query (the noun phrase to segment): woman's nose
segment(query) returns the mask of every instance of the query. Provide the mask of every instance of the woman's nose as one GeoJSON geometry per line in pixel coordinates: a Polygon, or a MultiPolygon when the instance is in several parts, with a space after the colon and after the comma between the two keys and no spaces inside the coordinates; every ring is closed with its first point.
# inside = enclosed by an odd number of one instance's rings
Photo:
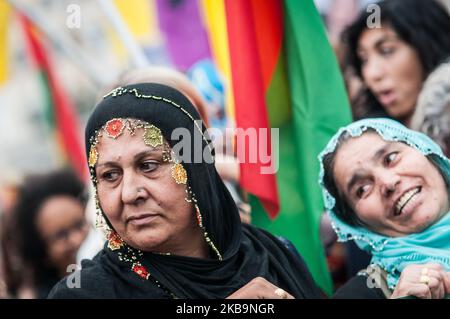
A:
{"type": "Polygon", "coordinates": [[[372,57],[368,59],[363,67],[363,73],[365,82],[370,86],[370,84],[376,83],[380,81],[384,78],[385,74],[385,64],[380,58],[376,57],[372,57]]]}
{"type": "Polygon", "coordinates": [[[381,186],[381,192],[384,197],[389,197],[393,195],[396,191],[400,183],[400,179],[398,175],[394,173],[380,173],[379,178],[381,186]]]}
{"type": "Polygon", "coordinates": [[[121,194],[122,198],[122,202],[126,204],[132,203],[135,201],[136,197],[137,190],[136,189],[136,183],[134,173],[125,171],[123,174],[122,185],[122,190],[121,194]]]}
{"type": "Polygon", "coordinates": [[[122,189],[122,194],[121,192],[122,200],[123,204],[136,204],[139,200],[144,198],[146,196],[145,187],[140,187],[139,183],[139,179],[136,173],[130,172],[123,172],[122,189]]]}
{"type": "Polygon", "coordinates": [[[70,232],[68,240],[68,245],[73,249],[77,249],[80,247],[87,235],[87,227],[85,227],[81,229],[74,229],[70,232]]]}

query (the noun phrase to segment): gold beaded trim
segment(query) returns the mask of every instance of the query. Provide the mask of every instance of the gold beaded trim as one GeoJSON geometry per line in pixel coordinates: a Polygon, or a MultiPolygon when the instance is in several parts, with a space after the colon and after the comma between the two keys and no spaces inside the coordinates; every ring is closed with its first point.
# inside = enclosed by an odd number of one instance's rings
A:
{"type": "Polygon", "coordinates": [[[223,260],[222,256],[217,248],[209,237],[209,235],[205,228],[203,224],[203,219],[199,208],[197,204],[197,200],[190,186],[186,189],[186,194],[185,200],[189,203],[194,203],[194,206],[196,210],[196,216],[198,225],[203,231],[203,235],[207,243],[215,253],[218,259],[221,261],[223,260]]]}
{"type": "Polygon", "coordinates": [[[204,237],[207,243],[216,254],[219,260],[222,261],[223,259],[219,251],[216,247],[211,239],[210,239],[208,234],[204,226],[203,225],[203,220],[201,215],[200,210],[197,204],[195,204],[196,214],[199,227],[204,231],[204,237]]]}

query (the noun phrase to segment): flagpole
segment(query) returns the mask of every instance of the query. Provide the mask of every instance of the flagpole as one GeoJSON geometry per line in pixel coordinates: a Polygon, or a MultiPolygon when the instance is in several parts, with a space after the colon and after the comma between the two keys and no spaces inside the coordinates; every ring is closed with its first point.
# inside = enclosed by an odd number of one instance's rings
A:
{"type": "Polygon", "coordinates": [[[144,68],[149,66],[150,64],[142,49],[138,44],[135,39],[132,35],[128,27],[121,17],[120,14],[114,4],[109,0],[98,0],[98,2],[103,9],[106,15],[110,21],[112,25],[117,32],[124,45],[131,55],[132,61],[137,68],[144,68]]]}
{"type": "Polygon", "coordinates": [[[94,87],[102,87],[110,83],[116,74],[112,74],[104,68],[100,68],[98,62],[93,59],[88,55],[84,53],[81,49],[70,40],[70,37],[66,36],[59,31],[59,29],[49,23],[44,14],[34,7],[33,9],[29,8],[23,2],[16,0],[7,0],[16,10],[25,16],[36,26],[43,32],[53,45],[55,47],[59,49],[86,73],[96,86],[94,87]]]}

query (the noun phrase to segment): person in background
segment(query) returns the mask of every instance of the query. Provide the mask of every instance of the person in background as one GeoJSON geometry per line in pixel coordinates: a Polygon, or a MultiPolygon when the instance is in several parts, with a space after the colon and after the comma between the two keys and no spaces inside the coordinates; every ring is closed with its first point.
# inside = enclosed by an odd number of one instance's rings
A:
{"type": "Polygon", "coordinates": [[[21,271],[24,278],[22,285],[29,288],[28,298],[46,298],[52,287],[62,278],[68,274],[68,266],[76,264],[77,253],[88,232],[88,227],[85,216],[85,208],[87,197],[83,183],[69,170],[62,170],[44,174],[27,176],[18,190],[17,201],[13,214],[12,232],[16,234],[16,244],[19,257],[23,264],[21,271]]]}
{"type": "Polygon", "coordinates": [[[14,235],[9,231],[11,219],[17,196],[17,187],[20,182],[20,177],[15,174],[8,173],[6,170],[2,170],[0,182],[1,185],[0,190],[0,299],[12,297],[7,287],[13,287],[12,290],[16,291],[19,285],[21,275],[16,271],[20,266],[20,262],[17,257],[17,253],[14,248],[14,235]]]}
{"type": "MultiPolygon", "coordinates": [[[[440,2],[433,0],[428,1],[416,0],[385,0],[377,3],[380,22],[380,26],[369,27],[368,21],[373,21],[373,11],[363,10],[355,22],[348,27],[342,36],[345,46],[346,63],[362,81],[363,85],[352,100],[352,106],[355,119],[385,116],[395,119],[410,128],[420,100],[420,113],[415,120],[414,128],[419,129],[426,134],[433,132],[432,138],[444,148],[444,152],[448,155],[449,151],[441,140],[449,140],[448,123],[449,114],[446,105],[435,106],[436,98],[430,99],[434,94],[423,92],[425,81],[429,78],[447,76],[450,53],[450,17],[448,11],[440,2]],[[446,117],[447,121],[429,121],[437,115],[446,117]],[[444,75],[433,76],[433,71],[444,75]]],[[[441,85],[431,79],[428,86],[441,85]]]]}
{"type": "Polygon", "coordinates": [[[223,130],[228,126],[228,121],[225,110],[225,90],[224,81],[218,70],[212,60],[208,59],[203,59],[191,66],[187,72],[187,76],[192,84],[200,94],[205,102],[207,103],[207,116],[211,126],[223,130]]]}
{"type": "Polygon", "coordinates": [[[450,61],[439,65],[430,75],[424,83],[423,88],[418,98],[416,109],[411,121],[411,128],[426,134],[436,142],[444,151],[448,158],[450,155],[450,61]]]}

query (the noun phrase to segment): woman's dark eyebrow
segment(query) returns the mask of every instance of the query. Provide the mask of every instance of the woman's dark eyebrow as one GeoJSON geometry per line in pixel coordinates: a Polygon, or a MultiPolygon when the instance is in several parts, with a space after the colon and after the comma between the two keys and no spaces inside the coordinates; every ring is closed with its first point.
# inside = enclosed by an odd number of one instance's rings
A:
{"type": "Polygon", "coordinates": [[[377,150],[372,157],[372,162],[375,163],[379,161],[388,151],[392,144],[387,144],[377,150]]]}
{"type": "Polygon", "coordinates": [[[135,161],[137,159],[141,159],[146,156],[151,155],[161,155],[163,151],[162,149],[158,148],[151,148],[136,154],[134,157],[135,161]]]}
{"type": "Polygon", "coordinates": [[[107,161],[109,162],[101,163],[97,164],[96,167],[108,166],[112,166],[116,165],[116,163],[112,161],[107,161]]]}
{"type": "Polygon", "coordinates": [[[347,184],[347,193],[350,193],[351,190],[358,182],[366,177],[366,174],[361,170],[359,170],[355,172],[348,183],[347,184]]]}
{"type": "Polygon", "coordinates": [[[396,36],[392,35],[385,35],[376,41],[374,46],[377,48],[381,47],[385,42],[397,40],[398,38],[396,36]]]}
{"type": "MultiPolygon", "coordinates": [[[[389,35],[384,35],[377,39],[374,45],[375,48],[379,49],[385,42],[397,40],[398,38],[398,37],[394,35],[388,34],[389,35]]],[[[357,52],[359,52],[360,53],[365,51],[365,49],[359,46],[357,48],[357,52]]]]}
{"type": "MultiPolygon", "coordinates": [[[[152,155],[156,154],[159,155],[161,154],[163,150],[159,148],[153,148],[137,153],[138,154],[134,155],[134,159],[140,159],[148,155],[152,155]]],[[[106,166],[112,166],[117,165],[117,163],[113,161],[108,161],[108,162],[97,164],[97,167],[106,166]]]]}

